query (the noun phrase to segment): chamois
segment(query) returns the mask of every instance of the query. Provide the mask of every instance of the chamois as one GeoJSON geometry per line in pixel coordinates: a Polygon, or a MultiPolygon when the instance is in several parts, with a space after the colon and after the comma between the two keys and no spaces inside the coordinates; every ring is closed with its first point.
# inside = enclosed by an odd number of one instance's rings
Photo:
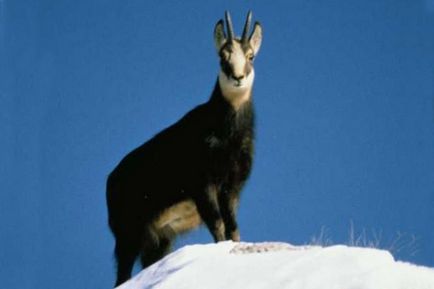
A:
{"type": "Polygon", "coordinates": [[[210,99],[189,112],[178,121],[126,155],[108,177],[107,184],[107,200],[109,225],[115,237],[115,255],[117,263],[117,273],[116,286],[129,279],[136,259],[140,254],[141,263],[144,268],[157,261],[168,252],[176,235],[183,233],[205,223],[216,242],[227,240],[239,241],[240,237],[236,220],[236,213],[240,192],[251,171],[254,145],[254,114],[252,100],[252,87],[254,78],[253,59],[260,47],[262,38],[262,27],[257,21],[250,36],[251,11],[248,13],[241,38],[234,37],[230,15],[226,10],[225,14],[227,35],[224,30],[224,21],[219,19],[214,30],[214,41],[220,60],[220,72],[210,99]]]}

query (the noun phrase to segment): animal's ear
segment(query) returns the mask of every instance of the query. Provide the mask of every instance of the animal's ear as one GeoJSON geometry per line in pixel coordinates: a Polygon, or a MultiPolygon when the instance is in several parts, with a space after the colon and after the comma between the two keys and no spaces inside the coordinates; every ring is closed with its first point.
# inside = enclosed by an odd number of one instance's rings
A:
{"type": "Polygon", "coordinates": [[[252,33],[249,39],[249,43],[253,50],[255,55],[256,55],[260,48],[262,40],[262,28],[259,22],[255,22],[254,28],[252,33]]]}
{"type": "Polygon", "coordinates": [[[226,42],[227,41],[226,38],[224,30],[224,24],[223,20],[219,20],[216,25],[214,31],[214,40],[217,53],[219,53],[221,49],[226,42]]]}

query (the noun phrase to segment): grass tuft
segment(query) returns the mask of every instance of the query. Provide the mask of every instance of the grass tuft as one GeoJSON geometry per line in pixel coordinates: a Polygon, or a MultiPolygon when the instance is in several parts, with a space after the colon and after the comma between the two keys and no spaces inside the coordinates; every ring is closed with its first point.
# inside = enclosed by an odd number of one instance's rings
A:
{"type": "MultiPolygon", "coordinates": [[[[364,228],[359,231],[356,230],[354,223],[350,220],[350,226],[348,234],[348,240],[344,244],[353,247],[361,247],[381,249],[386,250],[392,253],[392,255],[401,257],[414,257],[419,251],[419,245],[418,243],[419,239],[413,234],[404,233],[399,231],[390,240],[384,240],[383,231],[374,229],[368,230],[364,228]]],[[[325,247],[337,244],[332,240],[330,230],[325,226],[321,226],[319,234],[312,236],[308,245],[325,247]]]]}

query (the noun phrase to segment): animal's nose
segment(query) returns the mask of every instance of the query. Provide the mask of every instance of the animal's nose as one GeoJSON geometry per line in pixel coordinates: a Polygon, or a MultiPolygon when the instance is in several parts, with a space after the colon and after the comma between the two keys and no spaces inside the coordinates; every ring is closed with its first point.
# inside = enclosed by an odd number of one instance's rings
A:
{"type": "Polygon", "coordinates": [[[244,77],[244,75],[237,76],[233,75],[232,77],[234,77],[232,78],[238,81],[242,80],[244,77]]]}

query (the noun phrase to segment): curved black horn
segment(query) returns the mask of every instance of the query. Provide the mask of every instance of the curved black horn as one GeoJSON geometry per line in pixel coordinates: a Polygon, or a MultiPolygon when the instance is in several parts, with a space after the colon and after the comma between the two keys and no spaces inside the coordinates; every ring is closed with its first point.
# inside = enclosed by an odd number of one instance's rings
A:
{"type": "Polygon", "coordinates": [[[229,42],[232,42],[234,38],[233,28],[231,19],[230,15],[228,11],[225,11],[225,15],[226,23],[227,27],[228,37],[229,42]]]}
{"type": "Polygon", "coordinates": [[[248,40],[248,35],[251,23],[252,13],[252,11],[249,11],[247,17],[243,31],[241,40],[243,41],[241,42],[247,42],[248,40]]]}

